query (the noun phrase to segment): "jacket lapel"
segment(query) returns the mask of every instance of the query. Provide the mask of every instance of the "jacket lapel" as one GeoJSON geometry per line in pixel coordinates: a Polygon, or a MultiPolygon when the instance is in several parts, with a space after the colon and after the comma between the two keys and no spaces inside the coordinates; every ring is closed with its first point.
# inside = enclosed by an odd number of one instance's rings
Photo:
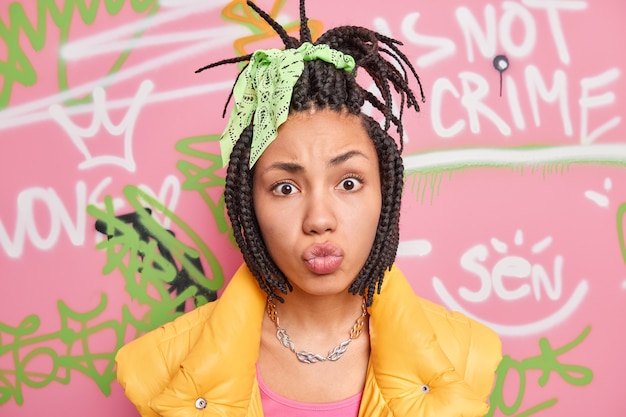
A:
{"type": "Polygon", "coordinates": [[[164,417],[178,417],[197,416],[200,411],[205,415],[242,416],[246,415],[250,407],[257,408],[258,386],[257,388],[255,366],[258,358],[262,321],[266,297],[245,264],[235,274],[217,303],[206,323],[202,336],[192,348],[166,389],[149,403],[155,411],[164,417]],[[196,402],[200,399],[205,400],[206,406],[202,409],[196,408],[196,402]]]}
{"type": "Polygon", "coordinates": [[[395,416],[435,416],[439,417],[482,416],[487,412],[488,408],[484,401],[475,394],[470,387],[457,372],[439,344],[434,330],[417,297],[401,272],[395,267],[386,275],[381,293],[375,296],[370,312],[370,329],[371,355],[366,388],[361,409],[361,415],[372,415],[366,412],[377,404],[378,410],[387,409],[389,414],[395,416]]]}

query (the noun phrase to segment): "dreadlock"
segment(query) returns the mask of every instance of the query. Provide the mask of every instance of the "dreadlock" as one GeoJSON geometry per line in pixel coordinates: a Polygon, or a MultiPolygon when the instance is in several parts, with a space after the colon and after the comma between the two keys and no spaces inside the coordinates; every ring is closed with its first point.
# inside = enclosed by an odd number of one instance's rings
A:
{"type": "MultiPolygon", "coordinates": [[[[366,305],[371,306],[374,293],[379,293],[386,270],[391,268],[395,258],[399,241],[399,221],[404,172],[401,154],[403,143],[402,111],[405,105],[419,111],[419,103],[409,85],[408,69],[419,85],[422,103],[425,99],[419,77],[409,60],[398,48],[401,42],[365,28],[356,26],[342,26],[327,31],[313,44],[325,44],[354,58],[357,68],[363,68],[372,79],[380,92],[380,99],[356,83],[355,73],[335,69],[334,65],[320,60],[306,61],[302,74],[294,87],[290,105],[290,112],[299,112],[311,109],[329,109],[340,112],[344,111],[359,116],[367,133],[373,142],[378,156],[381,183],[382,205],[376,235],[367,261],[349,288],[350,293],[366,296],[366,305]],[[383,126],[360,111],[366,100],[385,117],[383,126]],[[401,98],[399,116],[394,115],[392,109],[392,88],[401,98]],[[399,146],[387,132],[391,125],[395,125],[399,138],[399,146]]],[[[242,253],[244,260],[264,291],[269,295],[283,301],[279,293],[286,294],[293,289],[291,284],[272,259],[264,243],[253,207],[252,197],[254,168],[249,167],[253,130],[251,124],[241,134],[232,151],[227,172],[225,190],[225,200],[235,239],[242,253]]],[[[300,0],[300,41],[287,34],[286,30],[252,2],[247,0],[247,5],[257,12],[277,33],[287,48],[296,48],[305,42],[312,42],[305,11],[304,0],[300,0]]],[[[247,55],[217,62],[198,69],[196,73],[223,64],[248,61],[252,55],[247,55]]],[[[231,91],[224,112],[232,95],[231,91]]]]}

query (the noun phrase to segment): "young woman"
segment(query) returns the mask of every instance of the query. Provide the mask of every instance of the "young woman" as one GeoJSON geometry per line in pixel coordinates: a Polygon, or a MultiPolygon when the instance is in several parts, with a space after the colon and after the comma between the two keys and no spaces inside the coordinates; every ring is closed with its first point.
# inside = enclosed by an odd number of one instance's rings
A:
{"type": "Polygon", "coordinates": [[[391,89],[395,90],[409,106],[419,107],[402,70],[407,67],[419,82],[412,66],[398,49],[396,41],[360,27],[341,27],[328,31],[312,44],[301,0],[301,40],[294,39],[252,3],[248,3],[276,29],[286,43],[286,50],[262,50],[249,56],[212,64],[250,60],[234,86],[235,105],[220,145],[228,167],[225,195],[230,220],[245,263],[233,277],[219,300],[199,308],[123,347],[118,354],[118,379],[142,416],[396,416],[483,416],[488,412],[487,400],[501,355],[499,338],[492,331],[474,321],[417,297],[394,262],[399,236],[399,218],[403,179],[401,152],[402,123],[391,111],[391,89]],[[355,69],[363,67],[380,88],[382,101],[357,85],[355,69]],[[386,117],[383,127],[360,110],[367,100],[386,117]],[[395,124],[400,137],[400,147],[386,131],[395,124]]]}

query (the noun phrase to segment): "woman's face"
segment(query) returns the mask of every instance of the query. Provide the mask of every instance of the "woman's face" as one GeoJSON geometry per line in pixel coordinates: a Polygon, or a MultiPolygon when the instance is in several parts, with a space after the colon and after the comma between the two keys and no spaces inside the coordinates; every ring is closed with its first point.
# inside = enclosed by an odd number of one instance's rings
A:
{"type": "Polygon", "coordinates": [[[264,152],[255,164],[253,194],[255,211],[264,241],[274,261],[293,285],[294,291],[314,295],[327,295],[345,292],[364,265],[375,238],[381,207],[381,191],[377,153],[358,116],[326,110],[292,113],[286,122],[279,128],[277,137],[264,152]]]}

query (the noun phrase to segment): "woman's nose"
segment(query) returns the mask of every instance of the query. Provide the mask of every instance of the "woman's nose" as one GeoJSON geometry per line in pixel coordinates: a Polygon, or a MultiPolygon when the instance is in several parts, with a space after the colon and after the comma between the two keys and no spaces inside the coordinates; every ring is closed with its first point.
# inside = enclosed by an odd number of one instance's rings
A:
{"type": "Polygon", "coordinates": [[[309,234],[322,234],[327,232],[334,231],[337,225],[336,209],[336,205],[332,198],[326,193],[316,193],[308,196],[304,215],[303,226],[304,233],[309,234]]]}

